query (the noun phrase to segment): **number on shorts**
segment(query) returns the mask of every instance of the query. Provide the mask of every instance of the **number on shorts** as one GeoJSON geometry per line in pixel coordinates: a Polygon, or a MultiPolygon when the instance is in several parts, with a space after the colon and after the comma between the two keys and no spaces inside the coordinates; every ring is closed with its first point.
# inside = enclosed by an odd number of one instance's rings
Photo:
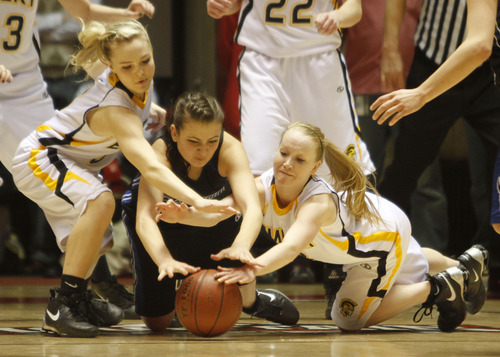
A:
{"type": "Polygon", "coordinates": [[[16,51],[20,46],[22,39],[22,32],[24,24],[24,17],[17,15],[10,15],[6,20],[3,27],[7,28],[8,34],[7,38],[1,38],[1,47],[3,51],[7,52],[16,51]]]}
{"type": "MultiPolygon", "coordinates": [[[[314,3],[314,0],[304,0],[298,2],[292,6],[291,15],[289,19],[290,23],[289,25],[292,26],[308,25],[312,24],[313,18],[311,15],[304,14],[311,9],[314,3]]],[[[273,25],[285,25],[287,16],[284,14],[279,12],[286,6],[288,0],[277,0],[271,1],[265,6],[265,20],[266,24],[273,25]]]]}

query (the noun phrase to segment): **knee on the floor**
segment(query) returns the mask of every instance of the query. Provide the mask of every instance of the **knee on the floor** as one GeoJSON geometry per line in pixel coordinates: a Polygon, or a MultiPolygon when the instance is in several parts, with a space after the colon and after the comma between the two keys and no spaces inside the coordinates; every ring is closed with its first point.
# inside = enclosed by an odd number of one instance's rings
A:
{"type": "Polygon", "coordinates": [[[164,332],[170,325],[172,321],[174,316],[174,312],[171,313],[166,315],[165,315],[157,317],[146,317],[142,316],[142,319],[146,326],[151,330],[155,332],[164,332]]]}
{"type": "Polygon", "coordinates": [[[364,327],[365,322],[363,321],[359,321],[357,318],[353,317],[349,317],[339,316],[334,315],[333,317],[333,321],[338,328],[344,333],[352,333],[356,332],[360,330],[364,327]]]}

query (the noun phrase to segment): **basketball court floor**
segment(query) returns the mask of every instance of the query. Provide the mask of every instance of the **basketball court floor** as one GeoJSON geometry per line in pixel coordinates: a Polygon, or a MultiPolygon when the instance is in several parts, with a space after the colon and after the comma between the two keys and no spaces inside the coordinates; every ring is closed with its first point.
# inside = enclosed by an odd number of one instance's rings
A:
{"type": "MultiPolygon", "coordinates": [[[[274,287],[287,294],[296,304],[302,315],[297,326],[277,325],[242,314],[238,323],[229,333],[213,338],[205,338],[194,336],[182,328],[170,328],[167,333],[159,334],[152,333],[138,320],[125,320],[119,325],[101,330],[101,336],[89,339],[65,338],[45,336],[40,333],[41,321],[49,294],[49,289],[58,285],[58,279],[48,279],[13,277],[0,277],[0,356],[48,356],[52,357],[81,356],[140,356],[144,357],[163,356],[207,356],[248,357],[301,356],[306,357],[329,356],[384,356],[444,356],[500,356],[500,300],[489,299],[480,313],[468,317],[454,333],[444,333],[439,331],[436,324],[438,314],[435,310],[432,317],[424,317],[420,323],[414,323],[412,319],[417,307],[378,326],[372,327],[355,334],[342,334],[334,325],[324,318],[325,303],[322,286],[318,284],[308,285],[279,284],[258,286],[262,288],[274,287]]],[[[130,286],[131,279],[120,281],[130,286]]]]}

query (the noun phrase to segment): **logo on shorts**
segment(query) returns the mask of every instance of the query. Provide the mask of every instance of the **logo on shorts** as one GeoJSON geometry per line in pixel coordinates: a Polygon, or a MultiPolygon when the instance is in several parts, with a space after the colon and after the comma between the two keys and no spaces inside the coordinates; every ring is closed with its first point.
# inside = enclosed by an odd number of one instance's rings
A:
{"type": "Polygon", "coordinates": [[[371,270],[371,266],[370,265],[366,263],[362,263],[360,266],[365,269],[370,270],[371,270]]]}
{"type": "Polygon", "coordinates": [[[337,92],[340,93],[344,91],[345,87],[344,86],[340,86],[337,88],[337,92]]]}
{"type": "Polygon", "coordinates": [[[348,317],[352,316],[353,313],[355,308],[358,305],[352,300],[347,298],[341,300],[339,305],[340,311],[340,312],[344,317],[348,317]]]}
{"type": "Polygon", "coordinates": [[[346,155],[354,160],[356,160],[356,155],[355,146],[352,144],[346,148],[345,153],[346,155]]]}
{"type": "Polygon", "coordinates": [[[89,162],[90,165],[98,163],[103,160],[106,156],[101,156],[103,157],[95,158],[91,159],[89,162]]]}

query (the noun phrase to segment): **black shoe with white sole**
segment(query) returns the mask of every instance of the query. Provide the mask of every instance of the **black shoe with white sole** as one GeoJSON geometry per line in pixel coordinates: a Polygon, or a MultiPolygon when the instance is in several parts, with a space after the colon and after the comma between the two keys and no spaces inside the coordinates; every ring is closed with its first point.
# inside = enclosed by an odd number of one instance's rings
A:
{"type": "Polygon", "coordinates": [[[428,278],[431,284],[431,292],[422,306],[415,314],[414,321],[419,322],[424,314],[426,316],[431,315],[434,304],[436,305],[439,312],[438,322],[437,324],[440,330],[446,332],[450,332],[457,328],[465,319],[467,314],[463,295],[466,281],[468,277],[468,271],[460,266],[449,268],[435,275],[428,278]],[[423,315],[418,318],[418,314],[423,309],[423,315]]]}
{"type": "Polygon", "coordinates": [[[488,251],[482,245],[474,245],[458,257],[458,261],[466,268],[469,273],[469,277],[467,281],[464,296],[467,312],[471,314],[475,314],[480,311],[483,306],[486,299],[486,290],[482,278],[483,273],[487,270],[489,257],[488,251]]]}
{"type": "Polygon", "coordinates": [[[111,281],[96,282],[92,282],[92,289],[95,297],[99,297],[106,301],[110,302],[118,307],[123,310],[125,319],[140,319],[140,316],[136,314],[135,309],[134,299],[134,295],[127,290],[125,286],[119,283],[115,275],[113,275],[111,281]]]}
{"type": "Polygon", "coordinates": [[[82,302],[82,298],[86,298],[81,294],[74,294],[70,296],[64,296],[57,293],[55,289],[50,289],[51,295],[48,303],[43,321],[42,331],[49,334],[53,334],[66,337],[94,337],[99,335],[99,328],[95,325],[90,323],[87,317],[79,312],[79,306],[82,302]]]}
{"type": "Polygon", "coordinates": [[[253,316],[265,319],[272,322],[289,325],[293,325],[297,323],[300,316],[299,312],[291,300],[282,293],[273,289],[256,289],[256,302],[252,308],[243,308],[243,312],[244,312],[253,316]]]}

